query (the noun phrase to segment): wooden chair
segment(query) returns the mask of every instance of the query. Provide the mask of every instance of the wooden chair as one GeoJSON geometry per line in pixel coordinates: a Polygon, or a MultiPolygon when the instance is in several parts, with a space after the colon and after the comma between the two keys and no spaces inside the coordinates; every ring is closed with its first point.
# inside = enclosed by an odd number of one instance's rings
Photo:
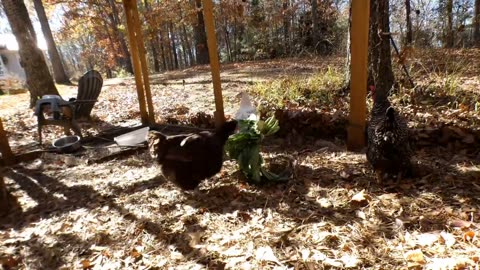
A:
{"type": "Polygon", "coordinates": [[[82,138],[81,130],[76,121],[82,119],[91,120],[91,112],[103,85],[103,80],[99,72],[94,70],[90,70],[83,75],[79,80],[77,98],[72,98],[67,101],[56,95],[48,95],[44,96],[36,102],[35,115],[37,116],[38,124],[39,141],[42,145],[42,127],[46,125],[55,125],[64,127],[65,134],[70,136],[70,130],[74,130],[74,133],[82,138]],[[47,119],[44,114],[44,113],[50,115],[47,119]]]}
{"type": "Polygon", "coordinates": [[[73,102],[75,106],[75,114],[74,112],[75,119],[84,119],[91,120],[91,112],[94,106],[101,91],[103,84],[103,80],[99,72],[95,70],[90,70],[81,77],[79,81],[77,98],[73,102]]]}

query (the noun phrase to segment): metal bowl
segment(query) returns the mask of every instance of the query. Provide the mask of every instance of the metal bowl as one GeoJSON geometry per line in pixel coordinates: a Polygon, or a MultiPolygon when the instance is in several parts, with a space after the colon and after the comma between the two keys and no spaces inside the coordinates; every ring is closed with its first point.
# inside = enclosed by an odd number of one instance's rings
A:
{"type": "Polygon", "coordinates": [[[80,140],[80,136],[67,136],[56,140],[52,142],[53,147],[64,153],[69,153],[77,151],[81,146],[80,140]]]}

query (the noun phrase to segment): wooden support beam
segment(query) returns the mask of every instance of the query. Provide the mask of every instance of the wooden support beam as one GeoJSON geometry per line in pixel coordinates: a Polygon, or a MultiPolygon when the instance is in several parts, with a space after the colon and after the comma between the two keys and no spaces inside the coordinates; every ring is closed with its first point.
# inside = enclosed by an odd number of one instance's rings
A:
{"type": "Polygon", "coordinates": [[[366,110],[367,81],[368,49],[369,20],[370,16],[370,0],[355,0],[351,1],[352,7],[352,19],[350,32],[351,34],[351,67],[350,106],[350,111],[347,146],[348,150],[355,151],[361,150],[365,144],[366,110]]]}
{"type": "Polygon", "coordinates": [[[148,113],[146,109],[144,89],[141,64],[140,60],[135,28],[134,18],[133,11],[136,6],[136,0],[123,0],[123,4],[126,17],[127,26],[130,45],[130,49],[134,71],[135,81],[137,89],[137,93],[141,116],[142,124],[148,124],[149,120],[148,113]]]}
{"type": "Polygon", "coordinates": [[[216,110],[214,115],[216,127],[218,127],[225,122],[224,110],[223,105],[223,99],[221,86],[220,73],[220,65],[218,56],[217,45],[213,12],[213,5],[212,0],[203,0],[203,11],[206,30],[210,64],[211,69],[213,86],[214,90],[215,104],[216,110]]]}
{"type": "Polygon", "coordinates": [[[155,123],[154,109],[152,99],[149,76],[148,67],[146,59],[146,53],[141,24],[139,19],[138,10],[136,2],[132,6],[132,11],[134,24],[134,28],[136,33],[136,37],[138,52],[139,57],[142,71],[144,87],[145,94],[148,111],[148,116],[150,126],[155,123]]]}
{"type": "Polygon", "coordinates": [[[4,161],[5,164],[8,165],[12,164],[14,161],[14,156],[11,150],[6,133],[3,127],[3,123],[0,117],[0,152],[4,161]]]}

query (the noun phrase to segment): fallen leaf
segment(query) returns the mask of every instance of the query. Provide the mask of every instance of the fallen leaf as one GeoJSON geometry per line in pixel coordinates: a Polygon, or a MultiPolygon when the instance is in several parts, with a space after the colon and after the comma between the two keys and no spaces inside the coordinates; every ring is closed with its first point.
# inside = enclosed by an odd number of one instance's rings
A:
{"type": "Polygon", "coordinates": [[[345,268],[353,268],[358,267],[358,265],[362,262],[355,256],[345,255],[340,258],[341,262],[342,261],[345,268]]]}
{"type": "Polygon", "coordinates": [[[261,247],[256,250],[255,255],[256,260],[261,261],[267,261],[274,262],[280,265],[280,263],[276,256],[274,255],[273,250],[269,247],[267,246],[263,246],[265,247],[261,247]]]}
{"type": "Polygon", "coordinates": [[[450,222],[450,226],[458,228],[469,228],[471,226],[471,222],[466,221],[458,219],[454,220],[450,222]]]}
{"type": "Polygon", "coordinates": [[[469,232],[465,232],[463,236],[464,241],[468,241],[469,242],[473,241],[473,240],[475,236],[475,232],[473,231],[467,231],[469,232]]]}
{"type": "Polygon", "coordinates": [[[11,256],[10,257],[4,258],[0,258],[0,266],[6,267],[4,268],[6,269],[10,269],[15,267],[18,266],[19,262],[18,260],[11,256]]]}
{"type": "Polygon", "coordinates": [[[81,262],[83,269],[89,269],[93,267],[92,262],[91,264],[90,260],[86,259],[82,260],[81,262]]]}
{"type": "Polygon", "coordinates": [[[419,249],[415,249],[417,250],[408,251],[405,255],[406,260],[412,262],[420,264],[422,264],[422,265],[426,263],[424,256],[421,250],[419,249]]]}
{"type": "Polygon", "coordinates": [[[356,211],[356,216],[364,220],[366,220],[366,216],[364,212],[362,211],[358,211],[360,210],[356,211]]]}
{"type": "Polygon", "coordinates": [[[344,266],[342,262],[338,260],[327,258],[322,262],[326,265],[334,267],[340,268],[344,266]]]}
{"type": "Polygon", "coordinates": [[[456,241],[454,236],[452,234],[445,232],[441,232],[441,234],[440,234],[442,242],[449,248],[453,246],[454,245],[456,241]]]}
{"type": "Polygon", "coordinates": [[[193,233],[188,233],[191,239],[190,238],[189,244],[191,247],[196,248],[203,247],[202,240],[201,240],[205,233],[203,232],[191,232],[193,233]]]}
{"type": "Polygon", "coordinates": [[[142,256],[142,254],[135,248],[134,247],[130,253],[130,256],[136,259],[137,260],[141,258],[142,256]]]}
{"type": "Polygon", "coordinates": [[[421,234],[417,236],[417,244],[421,246],[430,246],[434,244],[439,238],[439,236],[435,234],[431,233],[424,233],[426,234],[421,234]]]}
{"type": "Polygon", "coordinates": [[[242,250],[235,247],[230,247],[230,248],[220,253],[223,255],[227,257],[238,257],[243,255],[245,253],[242,250]]]}
{"type": "Polygon", "coordinates": [[[302,261],[305,261],[303,262],[307,261],[310,256],[310,252],[311,254],[310,250],[306,249],[303,249],[301,252],[302,257],[302,261]]]}
{"type": "Polygon", "coordinates": [[[237,217],[241,218],[242,221],[247,222],[251,220],[252,218],[250,214],[246,212],[242,212],[244,211],[240,212],[240,211],[238,212],[237,213],[237,217]]]}
{"type": "Polygon", "coordinates": [[[368,205],[368,204],[371,199],[371,197],[367,194],[365,194],[365,190],[362,190],[362,191],[354,195],[351,200],[351,204],[354,205],[360,206],[364,206],[368,205]]]}

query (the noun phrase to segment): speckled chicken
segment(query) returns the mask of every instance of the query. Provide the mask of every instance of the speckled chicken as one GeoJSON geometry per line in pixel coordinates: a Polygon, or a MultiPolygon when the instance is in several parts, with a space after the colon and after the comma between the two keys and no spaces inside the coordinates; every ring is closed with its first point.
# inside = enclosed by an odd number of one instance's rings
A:
{"type": "Polygon", "coordinates": [[[376,94],[375,87],[371,86],[370,88],[372,92],[374,103],[367,128],[367,159],[372,166],[376,174],[377,181],[381,182],[385,173],[397,175],[397,181],[404,176],[411,176],[411,160],[412,152],[410,147],[408,129],[406,121],[395,109],[390,103],[385,93],[380,93],[376,94]]]}
{"type": "Polygon", "coordinates": [[[169,136],[163,134],[157,131],[150,131],[148,135],[148,143],[151,156],[161,165],[163,175],[169,180],[184,190],[193,190],[199,185],[201,181],[216,174],[221,170],[223,163],[224,146],[229,136],[233,134],[238,123],[234,120],[225,123],[218,129],[214,132],[208,131],[203,131],[198,133],[184,134],[169,136]]]}

